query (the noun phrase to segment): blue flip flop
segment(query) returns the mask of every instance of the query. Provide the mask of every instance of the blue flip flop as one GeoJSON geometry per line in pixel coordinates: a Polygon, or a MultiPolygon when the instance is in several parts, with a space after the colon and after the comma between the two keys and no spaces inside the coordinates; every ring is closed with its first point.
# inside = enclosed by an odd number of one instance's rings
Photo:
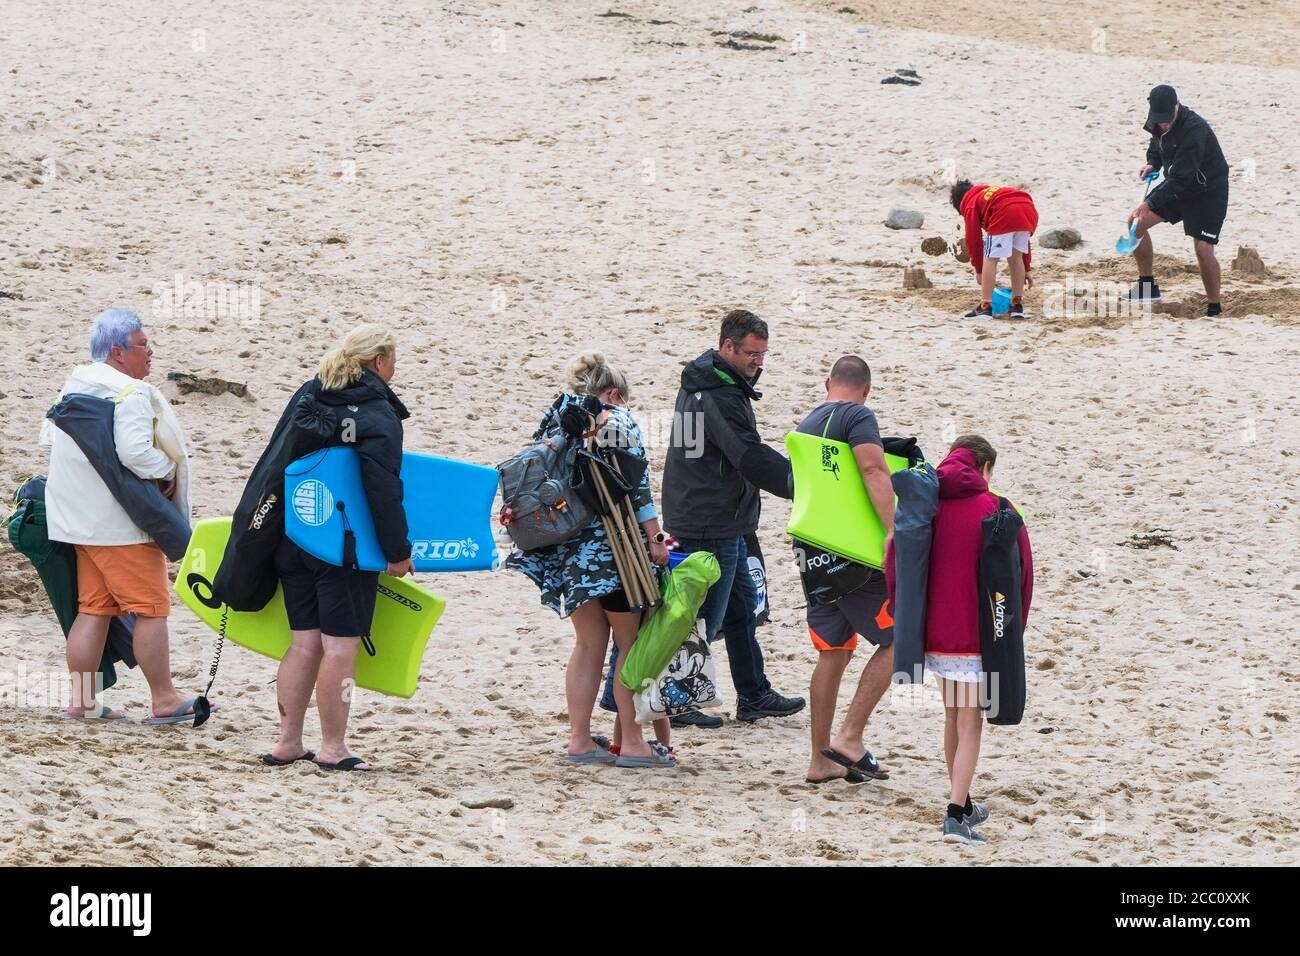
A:
{"type": "Polygon", "coordinates": [[[575,755],[565,754],[566,763],[574,765],[609,764],[614,763],[617,758],[606,748],[598,745],[595,749],[586,753],[575,755]]]}
{"type": "Polygon", "coordinates": [[[615,759],[615,766],[619,768],[642,769],[671,769],[677,766],[676,759],[668,756],[666,752],[651,748],[653,753],[649,756],[629,756],[621,754],[615,759]]]}
{"type": "Polygon", "coordinates": [[[198,702],[199,697],[193,697],[184,701],[169,715],[162,717],[149,717],[147,723],[155,726],[180,724],[195,719],[195,708],[198,702]]]}
{"type": "Polygon", "coordinates": [[[112,709],[100,703],[95,713],[84,713],[80,715],[68,715],[65,710],[62,715],[64,720],[91,722],[110,722],[126,719],[126,713],[112,709]]]}

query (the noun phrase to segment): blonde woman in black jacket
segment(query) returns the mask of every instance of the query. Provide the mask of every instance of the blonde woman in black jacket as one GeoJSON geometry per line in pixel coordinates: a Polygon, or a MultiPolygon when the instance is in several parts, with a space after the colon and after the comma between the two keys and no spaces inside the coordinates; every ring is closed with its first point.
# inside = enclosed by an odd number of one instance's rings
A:
{"type": "Polygon", "coordinates": [[[356,449],[361,461],[362,482],[392,577],[412,572],[401,481],[402,421],[410,415],[388,385],[396,370],[396,344],[390,331],[374,324],[355,328],[324,356],[317,376],[302,386],[289,402],[264,453],[254,469],[232,523],[234,530],[223,565],[213,590],[233,607],[252,610],[265,605],[277,581],[282,588],[293,640],[276,673],[280,736],[272,751],[261,758],[266,765],[280,766],[307,759],[328,770],[366,771],[372,766],[349,752],[346,736],[358,646],[369,630],[377,593],[378,574],[327,564],[306,553],[283,533],[283,475],[285,466],[310,451],[345,444],[356,449]],[[321,726],[321,743],[316,753],[303,746],[303,723],[314,687],[321,726]]]}

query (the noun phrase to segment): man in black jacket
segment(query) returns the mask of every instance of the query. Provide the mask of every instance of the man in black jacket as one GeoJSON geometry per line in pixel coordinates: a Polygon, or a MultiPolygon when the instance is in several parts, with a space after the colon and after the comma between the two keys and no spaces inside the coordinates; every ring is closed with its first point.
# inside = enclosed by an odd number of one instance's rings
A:
{"type": "Polygon", "coordinates": [[[1185,234],[1192,237],[1201,277],[1208,297],[1207,316],[1220,315],[1220,265],[1214,253],[1228,207],[1229,168],[1214,132],[1203,118],[1179,102],[1174,88],[1160,84],[1149,93],[1149,112],[1144,129],[1151,135],[1145,165],[1139,173],[1139,181],[1155,170],[1164,171],[1164,179],[1131,214],[1129,223],[1137,222],[1139,242],[1134,252],[1140,279],[1128,295],[1131,301],[1154,302],[1162,298],[1153,274],[1154,249],[1147,230],[1159,222],[1183,223],[1185,234]]]}
{"type": "MultiPolygon", "coordinates": [[[[684,368],[675,407],[671,442],[666,456],[662,493],[665,526],[678,540],[681,551],[707,550],[717,557],[722,572],[700,610],[710,642],[723,631],[737,699],[737,718],[746,721],[794,715],[806,706],[802,697],[787,698],[773,690],[764,673],[763,655],[755,637],[755,587],[747,568],[746,535],[757,530],[760,510],[759,489],[789,499],[793,493],[789,460],[764,444],[759,435],[751,402],[761,396],[755,389],[767,350],[768,330],[766,323],[750,311],[736,310],[723,319],[718,349],[707,351],[684,368]]],[[[722,721],[698,713],[685,721],[701,726],[718,726],[722,721]]]]}

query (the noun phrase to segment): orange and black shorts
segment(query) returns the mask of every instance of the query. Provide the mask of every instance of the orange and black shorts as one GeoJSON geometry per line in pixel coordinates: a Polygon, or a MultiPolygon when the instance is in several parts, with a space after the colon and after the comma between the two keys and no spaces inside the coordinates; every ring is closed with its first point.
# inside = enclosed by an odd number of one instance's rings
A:
{"type": "Polygon", "coordinates": [[[887,589],[884,573],[876,571],[861,587],[826,605],[809,605],[807,609],[807,622],[811,641],[818,651],[852,651],[856,649],[859,636],[876,646],[887,646],[893,643],[893,619],[889,610],[887,589]]]}

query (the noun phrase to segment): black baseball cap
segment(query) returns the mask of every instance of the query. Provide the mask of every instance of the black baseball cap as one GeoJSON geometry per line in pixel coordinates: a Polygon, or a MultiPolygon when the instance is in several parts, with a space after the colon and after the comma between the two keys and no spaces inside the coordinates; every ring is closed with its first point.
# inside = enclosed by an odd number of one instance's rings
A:
{"type": "Polygon", "coordinates": [[[1177,94],[1174,88],[1168,85],[1157,85],[1151,91],[1148,98],[1149,106],[1147,125],[1152,126],[1158,123],[1167,123],[1173,120],[1178,102],[1177,94]]]}

